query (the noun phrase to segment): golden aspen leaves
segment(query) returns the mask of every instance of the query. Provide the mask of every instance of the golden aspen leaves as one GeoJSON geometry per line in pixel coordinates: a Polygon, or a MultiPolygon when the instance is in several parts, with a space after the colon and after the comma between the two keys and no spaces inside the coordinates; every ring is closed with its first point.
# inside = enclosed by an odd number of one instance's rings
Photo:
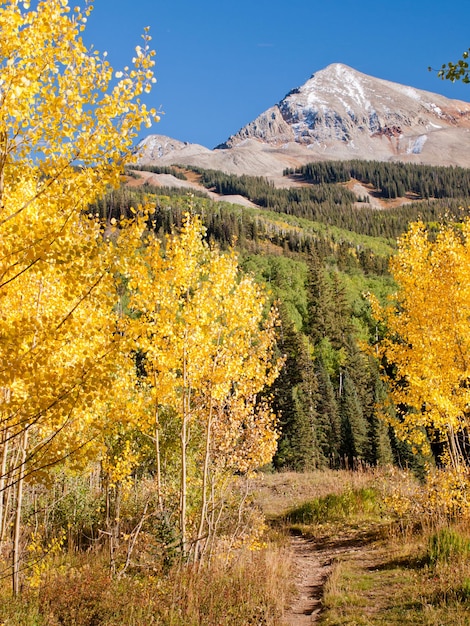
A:
{"type": "Polygon", "coordinates": [[[400,409],[394,425],[399,435],[421,448],[429,438],[439,441],[446,447],[449,460],[454,464],[463,459],[458,436],[468,429],[470,397],[470,223],[467,219],[462,225],[442,225],[436,236],[431,234],[422,222],[412,224],[408,233],[400,237],[398,253],[391,261],[391,271],[399,287],[391,305],[382,309],[374,302],[375,317],[385,323],[387,335],[379,344],[379,353],[393,369],[393,374],[388,377],[395,403],[400,409]]]}

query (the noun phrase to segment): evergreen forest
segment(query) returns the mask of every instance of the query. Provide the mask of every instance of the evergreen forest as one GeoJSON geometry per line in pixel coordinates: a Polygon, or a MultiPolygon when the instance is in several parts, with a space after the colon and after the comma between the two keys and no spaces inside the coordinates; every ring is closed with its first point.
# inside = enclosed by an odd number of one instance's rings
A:
{"type": "MultiPolygon", "coordinates": [[[[373,293],[383,304],[395,288],[388,270],[390,257],[395,253],[397,238],[405,232],[411,222],[421,219],[433,230],[446,221],[459,221],[465,216],[470,190],[469,171],[461,168],[420,166],[395,163],[349,161],[312,163],[284,175],[302,185],[279,189],[265,178],[229,175],[219,171],[186,168],[187,173],[197,174],[203,186],[222,195],[240,194],[260,207],[252,208],[210,200],[197,191],[189,198],[186,190],[156,187],[148,184],[132,188],[125,185],[105,197],[96,207],[103,219],[119,219],[131,215],[131,208],[149,197],[156,206],[151,225],[160,238],[179,229],[188,206],[202,217],[208,239],[224,249],[234,245],[239,255],[242,268],[268,287],[281,317],[277,340],[278,352],[286,360],[279,376],[267,392],[279,420],[280,437],[273,461],[273,468],[303,471],[318,468],[351,468],[393,463],[419,471],[429,459],[412,453],[411,447],[396,438],[394,432],[379,415],[386,403],[387,392],[373,348],[382,330],[371,313],[369,297],[373,293]],[[389,200],[398,195],[409,202],[376,208],[346,187],[351,178],[366,184],[377,197],[389,200]]],[[[177,174],[179,178],[185,177],[184,168],[144,166],[147,171],[177,174]]],[[[394,409],[389,405],[389,418],[393,421],[394,409]]]]}

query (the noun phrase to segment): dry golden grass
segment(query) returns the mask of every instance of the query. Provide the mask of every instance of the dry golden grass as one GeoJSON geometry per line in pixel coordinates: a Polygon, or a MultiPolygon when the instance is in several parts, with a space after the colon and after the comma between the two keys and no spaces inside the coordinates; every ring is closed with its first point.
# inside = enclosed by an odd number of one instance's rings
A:
{"type": "Polygon", "coordinates": [[[409,518],[427,502],[424,486],[396,471],[341,472],[327,470],[304,474],[288,473],[256,476],[250,483],[251,497],[271,520],[282,518],[282,524],[273,524],[259,541],[231,552],[222,550],[212,563],[197,567],[175,563],[167,572],[156,564],[155,570],[131,571],[120,579],[110,577],[106,551],[55,554],[43,573],[37,589],[29,588],[26,579],[22,598],[11,599],[8,579],[0,580],[0,626],[7,626],[171,626],[251,626],[284,626],[283,615],[292,598],[295,568],[286,531],[296,525],[296,531],[309,536],[311,548],[321,551],[321,562],[333,563],[325,588],[320,623],[327,626],[470,626],[470,520],[443,523],[441,510],[435,519],[429,510],[425,525],[409,518]],[[423,490],[422,499],[410,508],[406,506],[406,499],[423,490]],[[288,521],[306,513],[303,522],[288,521]]]}
{"type": "Polygon", "coordinates": [[[281,626],[283,610],[292,592],[292,563],[286,549],[273,545],[269,545],[263,549],[255,551],[243,550],[228,565],[222,558],[204,567],[176,566],[168,573],[145,577],[131,576],[120,579],[111,579],[104,555],[85,554],[73,556],[64,555],[45,576],[37,590],[27,589],[20,599],[12,599],[7,587],[0,587],[0,625],[5,626],[124,626],[201,626],[234,626],[262,624],[266,626],[281,626]]]}
{"type": "Polygon", "coordinates": [[[378,480],[375,472],[367,471],[319,470],[312,472],[301,473],[291,472],[285,472],[273,474],[258,474],[251,482],[251,489],[255,503],[260,507],[267,518],[272,519],[283,515],[286,511],[307,501],[316,498],[321,498],[331,494],[340,494],[346,491],[352,491],[371,486],[378,480]]]}
{"type": "Polygon", "coordinates": [[[470,521],[457,520],[449,512],[456,510],[449,506],[444,513],[442,501],[432,506],[439,484],[447,485],[448,478],[431,476],[427,485],[421,483],[408,473],[392,469],[356,473],[327,471],[301,475],[290,473],[259,477],[254,482],[257,500],[270,518],[296,519],[303,516],[312,523],[292,524],[296,531],[315,538],[313,545],[322,552],[322,560],[333,559],[333,566],[324,588],[323,607],[319,623],[325,626],[470,626],[470,521]],[[322,517],[317,515],[318,510],[326,514],[322,517]],[[357,498],[360,506],[354,506],[357,498]]]}
{"type": "Polygon", "coordinates": [[[324,610],[320,623],[329,626],[445,626],[449,625],[462,626],[470,624],[470,572],[468,559],[458,558],[449,563],[431,566],[426,557],[426,538],[419,534],[412,540],[395,536],[369,544],[366,549],[344,554],[336,564],[325,587],[324,600],[324,610]]]}

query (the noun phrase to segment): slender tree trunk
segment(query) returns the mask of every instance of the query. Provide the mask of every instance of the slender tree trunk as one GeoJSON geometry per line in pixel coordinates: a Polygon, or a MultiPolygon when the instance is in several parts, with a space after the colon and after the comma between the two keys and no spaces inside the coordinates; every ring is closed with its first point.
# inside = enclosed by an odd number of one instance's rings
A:
{"type": "Polygon", "coordinates": [[[28,440],[28,429],[26,428],[23,433],[23,440],[21,452],[21,459],[17,484],[17,496],[15,517],[13,543],[12,564],[12,571],[13,579],[12,581],[13,595],[16,596],[20,593],[20,578],[21,556],[20,544],[21,532],[21,513],[23,497],[24,482],[28,440]]]}
{"type": "Polygon", "coordinates": [[[186,556],[186,519],[187,497],[187,457],[188,431],[189,407],[190,402],[187,377],[186,349],[184,349],[183,358],[183,386],[182,409],[181,444],[181,483],[180,506],[180,522],[181,546],[182,556],[186,556]]]}
{"type": "Polygon", "coordinates": [[[118,546],[120,531],[121,488],[120,482],[112,488],[109,483],[109,476],[106,479],[106,532],[105,534],[107,538],[109,551],[109,563],[111,576],[115,576],[116,572],[116,553],[118,546]]]}
{"type": "Polygon", "coordinates": [[[0,543],[4,540],[7,523],[6,522],[7,512],[6,508],[7,498],[6,488],[7,482],[7,463],[9,450],[8,429],[5,429],[4,442],[2,448],[2,456],[0,472],[0,543]]]}
{"type": "Polygon", "coordinates": [[[156,411],[156,417],[155,440],[156,455],[157,473],[157,491],[158,507],[160,511],[163,511],[163,502],[162,487],[161,464],[160,439],[160,427],[158,421],[158,408],[156,411]]]}
{"type": "Polygon", "coordinates": [[[109,562],[110,572],[113,577],[115,573],[115,556],[114,552],[113,529],[114,525],[112,521],[111,487],[109,481],[109,476],[106,476],[105,493],[106,511],[105,520],[106,532],[104,533],[106,537],[108,545],[109,557],[109,562]]]}
{"type": "Polygon", "coordinates": [[[180,508],[181,506],[180,517],[181,546],[183,557],[186,552],[186,518],[187,496],[187,461],[186,457],[187,441],[187,421],[184,415],[183,419],[181,435],[181,491],[180,508]]]}
{"type": "Polygon", "coordinates": [[[119,542],[121,522],[120,520],[121,510],[121,504],[122,490],[121,483],[117,482],[115,489],[115,493],[114,512],[112,522],[112,530],[111,535],[112,549],[113,561],[112,565],[113,569],[113,574],[116,575],[116,560],[115,556],[119,547],[119,542]]]}
{"type": "Polygon", "coordinates": [[[2,132],[0,135],[0,150],[1,148],[0,157],[0,210],[4,209],[4,204],[3,200],[4,192],[5,167],[7,159],[8,149],[8,138],[6,132],[2,132]]]}
{"type": "MultiPolygon", "coordinates": [[[[8,513],[9,489],[7,486],[7,478],[8,458],[10,450],[9,432],[9,427],[5,426],[3,434],[2,455],[0,471],[0,544],[5,538],[7,526],[6,520],[8,513]]],[[[10,402],[11,398],[11,388],[2,388],[3,402],[7,406],[10,402]]],[[[7,423],[8,418],[5,418],[5,423],[7,423]]]]}
{"type": "Polygon", "coordinates": [[[22,451],[21,444],[16,448],[14,458],[12,458],[12,446],[9,444],[10,461],[7,460],[4,499],[3,512],[3,527],[0,536],[1,540],[5,540],[9,528],[12,528],[14,524],[14,520],[15,512],[12,510],[13,506],[10,507],[10,503],[14,500],[15,488],[15,484],[13,479],[8,485],[8,482],[11,478],[13,472],[12,468],[18,468],[20,463],[22,451]]]}
{"type": "Polygon", "coordinates": [[[217,527],[217,523],[220,519],[222,512],[222,507],[220,507],[219,516],[216,516],[215,505],[215,490],[214,477],[211,482],[211,492],[212,510],[208,522],[210,529],[208,540],[204,547],[204,554],[207,550],[207,546],[209,548],[208,553],[208,558],[209,562],[211,561],[213,552],[214,544],[214,539],[216,535],[217,527]]]}
{"type": "Polygon", "coordinates": [[[158,507],[160,511],[163,511],[162,479],[161,474],[161,463],[160,440],[159,406],[157,395],[157,375],[155,370],[154,373],[154,385],[156,397],[155,398],[155,446],[156,458],[157,480],[157,491],[158,507]]]}
{"type": "Polygon", "coordinates": [[[454,426],[448,425],[447,431],[447,435],[448,447],[451,463],[454,468],[455,469],[464,463],[464,456],[462,452],[458,436],[453,427],[454,426]]]}
{"type": "MultiPolygon", "coordinates": [[[[209,469],[211,458],[211,447],[212,429],[214,408],[213,407],[213,384],[218,361],[218,353],[216,353],[212,363],[211,374],[211,378],[209,390],[209,411],[207,419],[205,449],[203,471],[202,498],[201,509],[198,532],[195,547],[195,560],[201,560],[204,552],[204,546],[209,540],[209,535],[203,543],[204,530],[207,520],[209,473],[209,469]]],[[[219,349],[221,340],[221,331],[219,330],[217,338],[217,350],[219,349]]],[[[210,527],[208,524],[208,535],[210,532],[210,527]]]]}
{"type": "Polygon", "coordinates": [[[198,533],[195,546],[195,559],[198,560],[202,557],[203,547],[202,542],[203,540],[204,528],[206,524],[206,519],[208,503],[208,498],[207,494],[209,477],[209,472],[211,440],[212,420],[213,410],[211,397],[211,401],[206,430],[206,437],[204,463],[203,470],[202,499],[198,533]]]}

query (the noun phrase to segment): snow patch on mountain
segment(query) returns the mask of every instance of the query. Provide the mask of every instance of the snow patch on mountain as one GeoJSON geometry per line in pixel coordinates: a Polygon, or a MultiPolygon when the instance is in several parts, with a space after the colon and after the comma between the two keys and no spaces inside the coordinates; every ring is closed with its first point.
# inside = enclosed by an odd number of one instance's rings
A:
{"type": "Polygon", "coordinates": [[[364,74],[337,62],[312,75],[303,85],[292,90],[278,103],[268,109],[213,150],[159,136],[145,140],[139,145],[141,163],[190,164],[237,173],[265,175],[285,167],[294,167],[313,160],[356,158],[382,160],[398,160],[436,164],[470,165],[470,152],[468,148],[468,133],[470,129],[470,104],[364,74]]]}
{"type": "Polygon", "coordinates": [[[401,92],[406,96],[412,99],[417,101],[421,101],[421,96],[419,92],[415,89],[411,87],[399,85],[397,85],[397,91],[401,92]]]}
{"type": "Polygon", "coordinates": [[[407,150],[407,154],[421,154],[424,146],[428,138],[427,135],[423,135],[413,140],[415,141],[410,140],[408,146],[407,150]]]}

